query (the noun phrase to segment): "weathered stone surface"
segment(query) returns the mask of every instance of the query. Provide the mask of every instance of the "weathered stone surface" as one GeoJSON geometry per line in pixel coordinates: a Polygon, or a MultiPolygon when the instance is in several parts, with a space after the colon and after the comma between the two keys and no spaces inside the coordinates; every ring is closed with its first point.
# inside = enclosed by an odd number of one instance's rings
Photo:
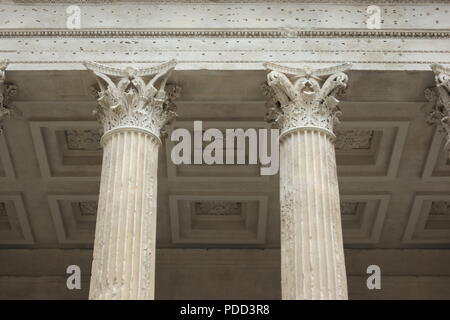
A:
{"type": "Polygon", "coordinates": [[[334,138],[333,127],[339,113],[337,107],[338,101],[335,96],[346,87],[347,77],[342,71],[346,69],[346,65],[319,70],[287,68],[271,64],[265,64],[271,71],[268,75],[268,85],[273,89],[275,96],[269,95],[275,104],[270,107],[267,118],[272,125],[280,129],[280,187],[282,299],[348,299],[342,236],[339,194],[336,167],[336,160],[333,142],[334,138]]]}
{"type": "Polygon", "coordinates": [[[11,98],[16,94],[17,90],[17,86],[11,83],[6,82],[6,71],[5,71],[9,64],[8,60],[0,61],[0,134],[3,130],[3,122],[6,117],[10,116],[12,107],[11,102],[11,98]]]}
{"type": "Polygon", "coordinates": [[[367,8],[375,3],[368,1],[337,1],[339,5],[330,5],[330,1],[240,1],[236,3],[200,1],[125,2],[85,3],[74,1],[52,3],[25,1],[20,5],[6,2],[0,4],[2,56],[16,62],[10,68],[17,69],[83,70],[82,61],[89,60],[126,66],[133,62],[137,65],[159,64],[172,57],[180,61],[179,69],[197,70],[202,68],[223,70],[262,69],[261,63],[269,60],[296,66],[307,64],[326,66],[344,61],[352,61],[354,69],[371,70],[427,70],[430,63],[448,64],[448,45],[441,40],[450,38],[448,16],[449,4],[443,1],[405,1],[385,0],[378,4],[381,24],[379,29],[372,29],[368,23],[367,8]],[[71,15],[66,12],[70,4],[78,5],[80,16],[80,28],[69,29],[66,24],[71,15]]]}
{"type": "Polygon", "coordinates": [[[428,101],[432,102],[432,110],[429,114],[429,121],[432,122],[437,123],[447,137],[445,147],[449,153],[450,158],[450,86],[450,69],[443,66],[434,64],[431,67],[435,75],[436,87],[425,89],[425,95],[428,101]]]}
{"type": "Polygon", "coordinates": [[[99,106],[96,112],[97,117],[103,126],[105,133],[101,139],[104,148],[99,200],[90,290],[89,299],[153,299],[155,283],[155,259],[158,150],[160,143],[160,131],[174,115],[172,102],[168,103],[165,86],[170,73],[174,66],[174,61],[159,67],[139,70],[132,68],[121,70],[93,63],[86,63],[87,67],[95,73],[100,87],[98,98],[99,106]],[[154,76],[146,82],[144,76],[154,76]],[[160,79],[158,87],[154,84],[160,79]],[[114,81],[113,76],[120,78],[114,81]]]}
{"type": "MultiPolygon", "coordinates": [[[[322,109],[326,112],[313,119],[292,116],[291,122],[278,119],[280,127],[295,129],[283,135],[284,164],[295,166],[281,176],[292,188],[282,189],[283,261],[283,291],[293,289],[309,298],[328,298],[344,293],[330,288],[339,280],[330,257],[340,257],[339,248],[330,251],[329,236],[339,234],[339,228],[319,238],[320,231],[335,225],[339,205],[334,178],[330,180],[332,164],[332,133],[337,134],[339,184],[345,246],[346,264],[349,299],[449,298],[450,292],[448,203],[449,161],[442,149],[442,136],[423,120],[424,88],[436,85],[433,116],[446,139],[448,126],[447,90],[442,77],[449,65],[450,3],[444,0],[240,0],[236,1],[184,0],[3,0],[0,4],[0,60],[9,59],[5,82],[14,81],[21,89],[10,104],[2,93],[6,130],[0,139],[0,298],[40,298],[45,299],[88,298],[93,239],[101,165],[100,135],[90,112],[94,104],[89,91],[94,79],[81,62],[93,61],[115,67],[98,71],[105,76],[103,99],[106,124],[109,135],[103,139],[106,153],[100,201],[96,259],[105,263],[94,263],[92,298],[151,298],[154,286],[156,299],[280,299],[281,293],[279,183],[275,177],[261,177],[252,166],[175,167],[165,155],[159,154],[157,241],[154,237],[155,194],[144,190],[157,183],[138,174],[140,169],[155,177],[155,168],[143,164],[156,163],[158,138],[174,107],[172,99],[180,90],[165,85],[165,105],[157,101],[159,97],[133,86],[131,97],[140,92],[150,100],[146,106],[132,101],[116,104],[127,92],[108,92],[105,78],[116,85],[129,75],[125,67],[146,68],[176,58],[179,62],[172,77],[185,88],[178,112],[185,125],[193,119],[252,127],[262,120],[265,106],[258,87],[265,77],[263,62],[272,61],[309,76],[323,88],[314,70],[351,61],[348,97],[338,105],[345,111],[342,135],[332,128],[338,109],[318,101],[308,104],[309,111],[322,109]],[[296,253],[314,266],[314,270],[299,268],[308,280],[286,283],[284,279],[294,276],[289,259],[289,240],[296,244],[296,253]],[[82,269],[82,290],[66,290],[66,266],[76,263],[82,269]],[[381,266],[383,290],[368,290],[366,268],[373,263],[381,266]],[[187,211],[192,218],[175,224],[169,213],[172,195],[185,196],[179,217],[187,211]],[[80,29],[68,29],[68,7],[76,4],[81,11],[80,29]],[[200,241],[189,243],[196,235],[177,241],[174,230],[187,233],[192,222],[202,229],[200,241]],[[368,6],[379,6],[381,29],[370,29],[368,6]],[[149,240],[128,229],[143,220],[142,228],[150,228],[149,240]],[[247,201],[239,198],[248,195],[268,198],[262,215],[257,210],[264,201],[247,201]],[[160,245],[155,281],[153,269],[154,241],[160,245]],[[153,124],[135,114],[136,109],[157,117],[153,124]],[[305,205],[295,212],[294,225],[289,225],[291,206],[305,205]],[[147,200],[146,208],[131,197],[147,200]],[[241,246],[249,230],[251,242],[241,246]],[[16,110],[23,110],[23,117],[14,117],[16,110]],[[305,124],[316,127],[302,131],[305,124]],[[7,197],[16,192],[15,201],[7,197]],[[136,263],[135,254],[144,259],[136,263]]],[[[271,96],[272,107],[282,108],[275,95],[271,96]]],[[[291,99],[305,104],[305,94],[291,99]]],[[[298,79],[286,75],[293,85],[298,79]]],[[[138,74],[148,86],[149,78],[138,74]]],[[[289,103],[282,107],[296,111],[289,103]]],[[[6,92],[15,93],[12,85],[6,92]]]]}

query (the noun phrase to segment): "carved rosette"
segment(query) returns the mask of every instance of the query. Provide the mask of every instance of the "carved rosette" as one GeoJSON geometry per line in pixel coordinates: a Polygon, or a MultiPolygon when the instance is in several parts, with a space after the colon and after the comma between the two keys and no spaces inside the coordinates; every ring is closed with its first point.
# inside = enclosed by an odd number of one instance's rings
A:
{"type": "Polygon", "coordinates": [[[267,77],[267,83],[264,83],[262,89],[268,100],[266,105],[268,110],[266,114],[266,119],[273,127],[281,130],[280,137],[287,133],[296,129],[307,128],[318,128],[334,136],[333,131],[334,126],[338,121],[338,117],[341,113],[338,107],[339,99],[347,85],[348,77],[343,71],[349,69],[350,65],[346,64],[330,68],[313,70],[308,68],[301,69],[284,67],[269,63],[263,64],[270,72],[267,77]],[[324,75],[328,77],[323,81],[324,75]]]}
{"type": "Polygon", "coordinates": [[[425,89],[425,98],[433,104],[432,110],[429,114],[429,121],[432,123],[439,123],[443,131],[445,132],[447,139],[445,147],[448,151],[450,156],[450,93],[450,68],[447,68],[441,65],[434,64],[431,67],[435,75],[436,87],[425,89]]]}
{"type": "Polygon", "coordinates": [[[95,73],[99,87],[97,99],[99,106],[94,112],[104,129],[104,137],[115,129],[126,128],[138,128],[150,133],[159,140],[165,125],[170,123],[176,116],[174,100],[180,93],[181,87],[174,85],[167,85],[167,81],[177,62],[172,60],[168,62],[152,68],[140,69],[129,67],[125,69],[118,69],[92,62],[85,62],[84,66],[95,73]]]}
{"type": "Polygon", "coordinates": [[[11,83],[6,83],[6,73],[5,71],[9,63],[6,59],[5,61],[0,61],[0,133],[4,132],[3,131],[3,122],[4,118],[5,118],[11,114],[11,110],[12,106],[11,103],[11,99],[17,92],[17,86],[11,83]]]}

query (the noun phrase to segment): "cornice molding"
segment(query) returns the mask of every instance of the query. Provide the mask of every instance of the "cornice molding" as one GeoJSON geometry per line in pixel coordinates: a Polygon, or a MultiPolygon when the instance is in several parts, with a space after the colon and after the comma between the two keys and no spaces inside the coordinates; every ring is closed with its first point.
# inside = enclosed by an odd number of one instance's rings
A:
{"type": "MultiPolygon", "coordinates": [[[[300,1],[292,0],[218,0],[156,0],[151,3],[164,3],[168,4],[177,3],[206,3],[210,4],[219,3],[274,3],[282,3],[313,4],[317,3],[322,4],[352,4],[356,5],[379,4],[386,4],[390,5],[397,4],[448,4],[448,1],[444,0],[298,0],[300,1]]],[[[66,3],[91,4],[103,4],[137,3],[148,2],[148,0],[13,0],[14,3],[24,4],[43,3],[60,3],[64,4],[66,3]]]]}
{"type": "Polygon", "coordinates": [[[290,29],[266,30],[173,30],[107,30],[103,29],[99,30],[95,29],[75,30],[12,30],[4,29],[0,31],[0,38],[27,38],[31,37],[44,38],[60,37],[67,38],[98,38],[129,37],[158,38],[158,37],[189,38],[197,37],[204,38],[399,38],[404,39],[408,38],[419,39],[430,38],[428,39],[446,38],[450,38],[450,31],[446,30],[294,30],[290,29]]]}

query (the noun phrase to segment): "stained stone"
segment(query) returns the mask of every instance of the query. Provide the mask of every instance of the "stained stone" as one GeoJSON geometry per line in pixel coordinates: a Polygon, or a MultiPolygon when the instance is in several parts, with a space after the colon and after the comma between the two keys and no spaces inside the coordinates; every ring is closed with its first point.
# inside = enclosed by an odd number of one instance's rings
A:
{"type": "Polygon", "coordinates": [[[268,75],[268,85],[264,89],[269,98],[267,120],[275,127],[281,129],[280,142],[280,182],[282,299],[347,299],[347,286],[343,246],[339,195],[333,129],[339,114],[337,93],[345,89],[348,77],[342,72],[349,66],[337,66],[325,70],[291,69],[269,63],[265,65],[271,71],[268,75]],[[296,76],[289,79],[284,72],[296,76]],[[323,77],[331,72],[331,76],[323,77]]]}
{"type": "Polygon", "coordinates": [[[155,249],[158,151],[160,144],[160,133],[162,129],[174,115],[163,86],[174,66],[173,61],[151,69],[139,70],[129,68],[122,70],[92,63],[85,64],[97,75],[101,90],[98,95],[99,105],[96,114],[103,127],[105,132],[101,139],[104,150],[94,248],[94,255],[89,296],[90,299],[153,299],[155,283],[155,249]],[[154,81],[161,76],[163,85],[157,88],[143,80],[140,76],[152,76],[154,81]],[[111,75],[122,76],[116,83],[111,80],[111,75]]]}

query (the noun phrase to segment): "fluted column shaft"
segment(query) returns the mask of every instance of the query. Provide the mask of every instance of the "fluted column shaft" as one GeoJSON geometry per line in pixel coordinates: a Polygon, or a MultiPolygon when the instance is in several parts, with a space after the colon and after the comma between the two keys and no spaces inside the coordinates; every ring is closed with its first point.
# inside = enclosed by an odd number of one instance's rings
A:
{"type": "Polygon", "coordinates": [[[280,141],[280,193],[281,217],[282,299],[347,299],[347,290],[341,224],[339,194],[337,179],[334,147],[329,134],[315,129],[302,129],[286,134],[280,141]]]}
{"type": "Polygon", "coordinates": [[[154,299],[154,285],[157,187],[157,172],[159,140],[147,132],[131,128],[112,131],[102,139],[104,147],[103,162],[96,231],[90,295],[90,299],[154,299]]]}
{"type": "Polygon", "coordinates": [[[270,70],[264,90],[268,98],[266,119],[276,128],[280,129],[280,196],[282,299],[347,299],[347,287],[342,235],[339,194],[337,177],[333,127],[338,121],[339,112],[337,96],[345,89],[348,78],[343,72],[350,66],[344,65],[319,70],[290,68],[266,62],[265,67],[270,70]]]}
{"type": "Polygon", "coordinates": [[[99,86],[97,99],[100,104],[95,112],[105,132],[100,141],[104,149],[94,247],[94,252],[89,299],[113,299],[117,300],[138,299],[155,299],[155,259],[158,151],[161,131],[165,125],[173,119],[175,106],[172,101],[179,92],[179,88],[175,86],[166,86],[166,82],[175,64],[174,60],[153,68],[141,69],[128,68],[123,70],[94,63],[85,63],[86,67],[95,73],[99,86]]]}

